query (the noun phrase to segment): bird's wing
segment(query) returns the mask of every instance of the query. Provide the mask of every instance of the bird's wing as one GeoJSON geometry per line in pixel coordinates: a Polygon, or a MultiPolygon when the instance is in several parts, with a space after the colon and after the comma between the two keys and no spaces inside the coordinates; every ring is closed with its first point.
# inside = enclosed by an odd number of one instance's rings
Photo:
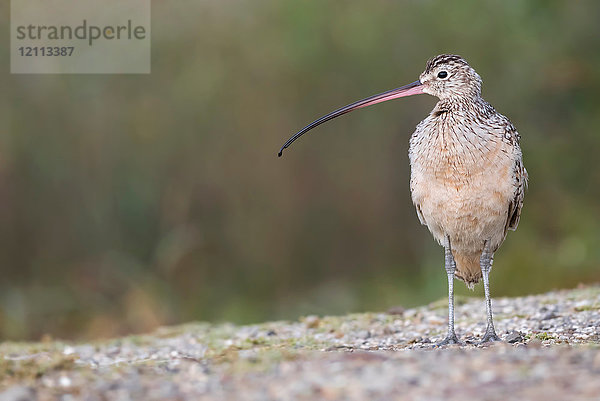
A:
{"type": "Polygon", "coordinates": [[[524,194],[527,187],[528,178],[528,174],[523,164],[522,153],[520,147],[520,135],[509,119],[501,114],[496,112],[491,105],[486,104],[491,111],[490,119],[492,122],[489,127],[491,132],[501,136],[501,140],[505,142],[513,150],[512,155],[514,162],[513,172],[514,182],[514,190],[512,199],[509,204],[505,229],[505,235],[508,229],[515,231],[519,222],[524,198],[524,194]]]}
{"type": "Polygon", "coordinates": [[[528,174],[520,157],[515,164],[515,170],[514,174],[515,178],[515,191],[513,199],[510,203],[507,217],[507,221],[505,231],[509,229],[515,231],[519,223],[524,197],[524,193],[527,186],[528,174]]]}
{"type": "Polygon", "coordinates": [[[507,221],[505,227],[505,234],[508,229],[515,231],[519,222],[524,198],[524,194],[527,187],[528,178],[528,174],[523,164],[522,155],[519,143],[520,141],[520,136],[515,127],[506,119],[507,123],[505,127],[504,139],[508,141],[513,147],[515,159],[513,172],[514,182],[514,193],[512,201],[510,202],[507,217],[507,221]]]}
{"type": "Polygon", "coordinates": [[[427,224],[421,210],[420,204],[415,204],[417,213],[417,215],[421,224],[427,226],[427,224]]]}

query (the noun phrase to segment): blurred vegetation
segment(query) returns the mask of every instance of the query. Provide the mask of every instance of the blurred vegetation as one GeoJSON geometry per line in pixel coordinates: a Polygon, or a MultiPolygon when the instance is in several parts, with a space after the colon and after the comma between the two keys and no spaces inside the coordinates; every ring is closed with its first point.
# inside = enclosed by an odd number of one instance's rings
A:
{"type": "MultiPolygon", "coordinates": [[[[427,96],[398,100],[357,112],[325,125],[300,140],[279,160],[276,150],[296,130],[335,107],[416,80],[429,57],[446,51],[463,55],[484,79],[484,96],[519,128],[530,184],[519,229],[510,235],[496,257],[491,285],[494,296],[525,294],[600,280],[600,169],[595,158],[600,152],[600,1],[568,1],[394,2],[389,0],[332,2],[317,0],[202,0],[152,3],[152,73],[148,75],[9,75],[8,2],[0,3],[0,24],[3,28],[0,100],[0,339],[37,339],[46,334],[70,338],[89,338],[149,330],[157,325],[194,320],[247,322],[317,313],[339,313],[384,309],[399,304],[410,306],[446,297],[442,250],[418,222],[409,195],[408,137],[437,100],[427,96]]],[[[458,283],[459,294],[472,294],[458,283]]]]}

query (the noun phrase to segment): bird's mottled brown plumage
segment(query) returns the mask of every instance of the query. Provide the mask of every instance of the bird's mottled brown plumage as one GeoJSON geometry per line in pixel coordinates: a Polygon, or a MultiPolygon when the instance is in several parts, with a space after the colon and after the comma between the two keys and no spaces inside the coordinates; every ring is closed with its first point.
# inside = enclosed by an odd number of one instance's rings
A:
{"type": "Polygon", "coordinates": [[[499,113],[481,97],[481,79],[462,57],[455,55],[440,55],[429,60],[420,78],[424,86],[423,92],[436,96],[440,99],[432,111],[417,127],[410,140],[409,154],[411,166],[411,193],[421,223],[427,226],[440,245],[449,237],[453,255],[456,261],[456,276],[464,281],[470,288],[481,279],[480,258],[486,241],[490,242],[491,253],[495,252],[503,241],[508,229],[514,230],[518,225],[527,178],[527,173],[523,165],[518,132],[508,119],[499,113]],[[443,70],[448,75],[443,79],[438,76],[443,70]]]}

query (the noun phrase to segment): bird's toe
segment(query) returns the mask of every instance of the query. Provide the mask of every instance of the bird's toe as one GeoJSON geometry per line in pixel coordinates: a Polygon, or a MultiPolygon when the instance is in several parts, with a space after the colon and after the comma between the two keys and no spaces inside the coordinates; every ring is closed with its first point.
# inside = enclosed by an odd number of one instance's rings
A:
{"type": "Polygon", "coordinates": [[[450,333],[445,337],[446,338],[435,344],[435,347],[440,347],[450,345],[465,345],[464,343],[458,340],[458,338],[455,333],[450,333]]]}
{"type": "Polygon", "coordinates": [[[477,345],[481,345],[493,342],[500,342],[503,340],[494,332],[496,331],[486,331],[486,332],[482,339],[477,345]]]}

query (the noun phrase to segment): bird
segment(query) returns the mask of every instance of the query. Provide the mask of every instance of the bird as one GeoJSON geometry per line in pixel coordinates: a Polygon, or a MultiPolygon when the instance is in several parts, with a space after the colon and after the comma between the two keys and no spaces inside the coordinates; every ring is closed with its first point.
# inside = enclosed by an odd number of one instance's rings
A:
{"type": "Polygon", "coordinates": [[[358,109],[397,98],[427,93],[438,98],[438,102],[428,116],[418,124],[409,141],[410,183],[411,196],[420,223],[427,227],[435,239],[444,249],[444,267],[448,280],[448,324],[446,336],[435,345],[463,344],[456,335],[454,324],[454,279],[462,280],[471,290],[482,279],[484,287],[487,327],[479,344],[501,340],[495,330],[490,292],[489,275],[492,266],[494,254],[504,241],[508,230],[516,230],[519,223],[528,177],[523,161],[519,133],[509,119],[495,110],[481,95],[482,79],[463,57],[455,54],[441,54],[428,60],[418,80],[407,85],[365,98],[334,111],[314,121],[296,133],[281,147],[278,156],[302,135],[325,122],[358,109]]]}

